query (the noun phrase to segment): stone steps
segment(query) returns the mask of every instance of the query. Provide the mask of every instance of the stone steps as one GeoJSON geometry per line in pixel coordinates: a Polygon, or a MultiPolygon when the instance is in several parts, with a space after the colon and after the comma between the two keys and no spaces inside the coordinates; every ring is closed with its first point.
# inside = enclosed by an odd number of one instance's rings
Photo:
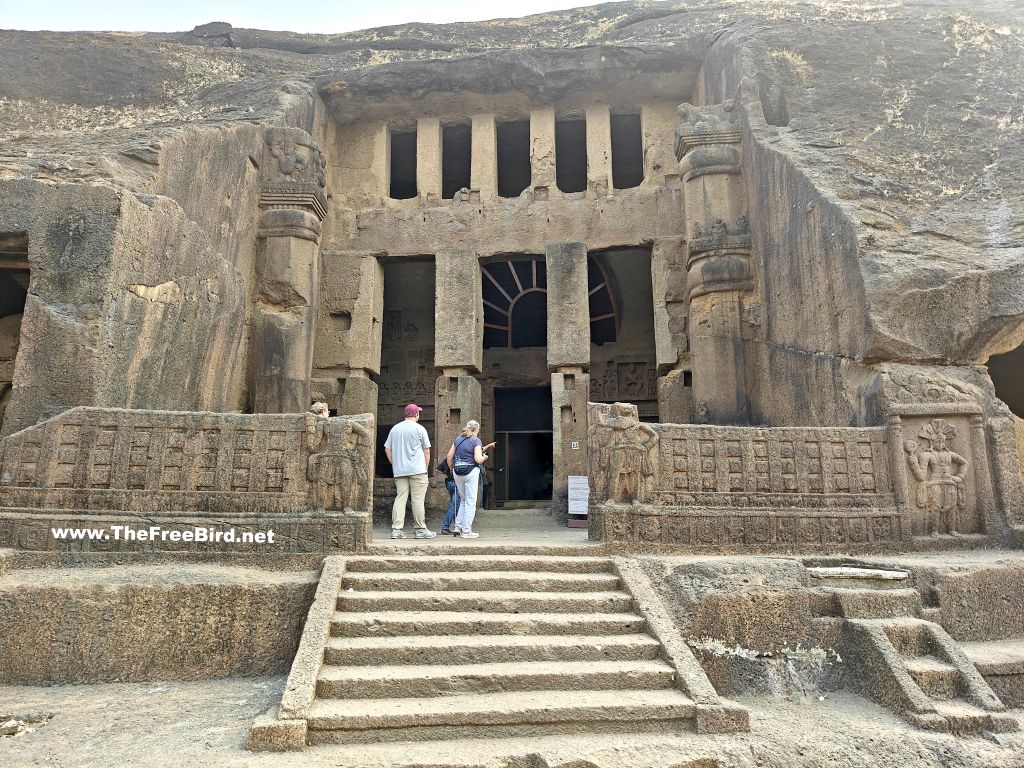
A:
{"type": "Polygon", "coordinates": [[[863,619],[894,618],[919,615],[921,608],[921,596],[915,588],[894,588],[878,589],[842,587],[822,587],[821,591],[832,598],[837,608],[837,615],[847,618],[863,619]]]}
{"type": "Polygon", "coordinates": [[[346,575],[358,573],[421,573],[461,571],[502,571],[568,573],[611,573],[610,561],[603,557],[524,555],[507,555],[497,556],[489,554],[463,555],[436,554],[428,556],[370,556],[349,558],[346,562],[346,575]]]}
{"type": "Polygon", "coordinates": [[[616,724],[634,731],[642,728],[679,731],[691,730],[695,711],[693,702],[677,689],[658,690],[541,690],[444,696],[431,698],[335,699],[314,701],[307,718],[307,739],[309,743],[356,743],[465,737],[470,735],[499,737],[522,736],[564,732],[577,733],[582,725],[597,727],[616,724]]]}
{"type": "Polygon", "coordinates": [[[912,678],[925,695],[934,700],[949,700],[957,698],[962,695],[962,688],[959,673],[955,666],[931,656],[920,656],[907,659],[905,665],[912,678]]]}
{"type": "Polygon", "coordinates": [[[909,721],[922,728],[959,734],[1014,731],[1020,728],[1015,719],[1004,714],[1005,706],[966,657],[960,645],[937,624],[914,616],[846,620],[852,636],[846,646],[848,661],[864,669],[868,694],[899,712],[909,721]]]}
{"type": "Polygon", "coordinates": [[[327,558],[280,707],[255,720],[247,743],[254,749],[295,749],[308,744],[507,738],[595,732],[720,733],[749,729],[747,710],[719,697],[672,623],[642,571],[611,560],[591,557],[420,555],[399,557],[327,558]]]}
{"type": "Polygon", "coordinates": [[[588,634],[603,635],[638,633],[646,630],[646,622],[641,616],[631,613],[489,613],[477,611],[436,611],[342,612],[335,612],[331,624],[331,632],[334,636],[353,637],[373,637],[415,635],[423,636],[440,635],[572,635],[588,634]]]}
{"type": "Polygon", "coordinates": [[[618,590],[619,578],[612,573],[563,573],[543,571],[520,572],[504,571],[451,571],[431,573],[388,572],[382,573],[355,573],[347,575],[342,583],[343,589],[351,588],[357,591],[462,591],[470,584],[475,591],[525,591],[599,592],[618,590]]]}
{"type": "Polygon", "coordinates": [[[322,698],[359,698],[426,697],[457,694],[509,692],[539,690],[644,690],[668,688],[673,684],[675,672],[671,666],[659,660],[535,662],[510,661],[493,663],[400,665],[359,667],[323,666],[317,684],[317,695],[322,698]]]}
{"type": "Polygon", "coordinates": [[[555,592],[477,591],[470,588],[465,590],[437,591],[424,590],[410,591],[390,591],[342,592],[337,599],[337,611],[366,611],[372,609],[380,612],[395,611],[438,611],[504,613],[583,613],[632,611],[632,599],[625,592],[585,592],[563,593],[555,592]]]}
{"type": "Polygon", "coordinates": [[[585,557],[442,555],[438,556],[354,558],[346,562],[306,723],[309,744],[548,734],[583,730],[695,729],[695,703],[677,688],[675,667],[661,659],[662,649],[608,559],[585,557]]]}
{"type": "Polygon", "coordinates": [[[324,654],[325,663],[333,665],[382,665],[405,664],[488,663],[503,661],[558,661],[568,664],[577,661],[654,659],[660,644],[647,634],[600,636],[543,636],[537,635],[515,636],[436,636],[424,637],[330,638],[324,654]]]}
{"type": "Polygon", "coordinates": [[[1017,720],[1009,715],[990,711],[961,700],[935,702],[935,713],[910,713],[906,719],[921,728],[960,735],[969,735],[983,732],[1004,733],[1017,731],[1019,727],[1017,720]]]}

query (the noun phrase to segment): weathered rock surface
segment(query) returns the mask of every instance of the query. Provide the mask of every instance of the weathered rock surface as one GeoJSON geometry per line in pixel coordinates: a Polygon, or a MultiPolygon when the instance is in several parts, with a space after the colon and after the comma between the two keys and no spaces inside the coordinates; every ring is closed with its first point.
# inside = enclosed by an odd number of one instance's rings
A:
{"type": "Polygon", "coordinates": [[[189,680],[238,675],[264,675],[283,672],[294,654],[316,582],[314,572],[271,572],[245,568],[195,565],[121,566],[117,568],[18,570],[0,578],[0,651],[0,682],[7,685],[42,685],[99,681],[189,680]]]}
{"type": "MultiPolygon", "coordinates": [[[[224,409],[243,408],[254,283],[260,125],[288,125],[314,132],[328,111],[337,119],[395,93],[412,101],[430,94],[515,90],[549,99],[626,76],[688,71],[706,104],[738,97],[742,124],[750,135],[743,163],[755,240],[763,250],[759,275],[761,335],[750,364],[785,382],[848,393],[856,387],[858,363],[891,360],[963,365],[981,363],[1024,342],[1024,110],[1021,14],[1005,3],[852,3],[816,2],[616,3],[513,20],[444,25],[415,24],[337,35],[312,35],[239,29],[213,22],[176,35],[0,32],[0,232],[27,232],[34,277],[26,312],[27,343],[17,369],[5,433],[70,404],[224,409]],[[57,355],[41,340],[62,337],[84,340],[57,355]]],[[[807,404],[778,393],[753,402],[754,417],[790,424],[807,404]]],[[[857,408],[837,395],[812,405],[813,423],[844,423],[857,408]]]]}
{"type": "MultiPolygon", "coordinates": [[[[163,142],[183,131],[223,133],[236,126],[283,119],[295,103],[310,105],[313,85],[332,79],[367,99],[399,82],[403,88],[489,90],[524,79],[554,91],[575,87],[581,73],[563,68],[557,47],[622,46],[622,67],[646,69],[640,61],[689,60],[722,71],[722,85],[731,91],[744,76],[756,84],[766,123],[757,133],[764,158],[792,168],[821,195],[805,214],[820,237],[855,238],[856,252],[847,254],[863,285],[863,304],[838,294],[848,305],[838,328],[822,329],[826,350],[839,355],[972,362],[1012,347],[1024,339],[1019,286],[1024,232],[1019,173],[1024,154],[1021,82],[1024,71],[1019,12],[1003,3],[845,3],[811,2],[611,4],[514,20],[446,25],[414,24],[342,35],[298,35],[207,25],[192,32],[167,35],[0,33],[0,119],[3,150],[0,177],[102,182],[143,192],[160,192],[152,174],[174,164],[163,142]],[[438,61],[470,55],[469,67],[447,68],[438,61]]],[[[815,346],[792,336],[798,321],[776,334],[780,345],[815,346]]],[[[811,308],[811,296],[793,294],[793,322],[811,308]]],[[[789,219],[791,206],[778,204],[779,216],[789,219]]],[[[814,265],[800,279],[810,288],[814,265]]]]}

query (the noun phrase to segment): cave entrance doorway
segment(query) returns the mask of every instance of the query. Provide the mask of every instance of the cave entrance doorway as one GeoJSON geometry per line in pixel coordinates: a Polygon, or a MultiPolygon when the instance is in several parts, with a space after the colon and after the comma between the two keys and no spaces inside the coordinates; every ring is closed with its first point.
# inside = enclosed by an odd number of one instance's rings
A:
{"type": "Polygon", "coordinates": [[[987,364],[990,376],[993,382],[997,397],[1005,403],[1015,415],[1024,419],[1024,345],[1007,353],[991,357],[987,364]]]}
{"type": "Polygon", "coordinates": [[[494,388],[495,440],[495,499],[497,503],[551,501],[553,481],[553,453],[552,402],[550,386],[494,388]]]}

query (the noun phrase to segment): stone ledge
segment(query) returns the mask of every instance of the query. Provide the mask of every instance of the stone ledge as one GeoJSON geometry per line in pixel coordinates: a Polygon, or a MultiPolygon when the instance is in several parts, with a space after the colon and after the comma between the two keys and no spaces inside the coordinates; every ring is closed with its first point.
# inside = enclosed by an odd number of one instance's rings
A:
{"type": "Polygon", "coordinates": [[[302,750],[306,744],[307,723],[305,719],[278,719],[278,707],[274,706],[264,714],[256,717],[250,729],[245,744],[247,750],[254,751],[278,752],[302,750]]]}

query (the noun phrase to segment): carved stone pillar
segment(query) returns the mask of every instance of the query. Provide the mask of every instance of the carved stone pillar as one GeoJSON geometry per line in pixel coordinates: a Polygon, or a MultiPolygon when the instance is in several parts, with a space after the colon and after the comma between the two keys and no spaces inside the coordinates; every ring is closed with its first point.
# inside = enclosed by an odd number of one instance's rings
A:
{"type": "Polygon", "coordinates": [[[266,132],[260,197],[259,244],[255,268],[256,304],[254,309],[250,385],[252,411],[258,413],[291,413],[306,411],[310,401],[310,382],[318,299],[320,225],[326,215],[324,158],[318,146],[304,130],[293,128],[268,128],[266,132]]]}
{"type": "Polygon", "coordinates": [[[383,318],[383,272],[378,253],[323,250],[321,254],[320,296],[314,359],[313,395],[321,394],[338,414],[377,413],[378,387],[369,377],[380,372],[380,364],[383,318]]]}
{"type": "Polygon", "coordinates": [[[475,252],[468,249],[448,249],[437,252],[435,264],[435,366],[442,371],[435,384],[435,435],[439,460],[467,420],[481,420],[481,384],[470,374],[481,371],[483,363],[483,305],[480,268],[475,252]]]}
{"type": "Polygon", "coordinates": [[[472,250],[463,248],[442,249],[437,253],[435,263],[435,366],[442,369],[452,367],[464,368],[473,372],[481,372],[483,364],[483,315],[482,274],[476,254],[472,250]]]}
{"type": "Polygon", "coordinates": [[[536,193],[542,196],[556,188],[555,153],[555,113],[553,108],[541,108],[530,112],[531,185],[536,193]]]}
{"type": "Polygon", "coordinates": [[[741,173],[739,145],[743,135],[730,120],[731,101],[723,105],[697,108],[687,104],[680,106],[682,122],[676,132],[676,154],[683,183],[688,241],[687,282],[689,303],[689,333],[696,421],[719,424],[749,424],[749,405],[744,358],[744,313],[754,286],[750,263],[751,245],[747,212],[747,200],[741,173]]]}
{"type": "Polygon", "coordinates": [[[588,193],[596,197],[606,197],[612,188],[610,109],[607,105],[598,105],[585,109],[588,193]]]}
{"type": "Polygon", "coordinates": [[[686,274],[687,244],[684,238],[673,237],[654,240],[651,257],[656,359],[658,370],[658,397],[659,421],[670,423],[690,423],[693,419],[693,399],[691,366],[688,335],[689,303],[686,274]]]}
{"type": "Polygon", "coordinates": [[[435,385],[435,418],[436,464],[445,456],[453,441],[467,421],[471,419],[481,420],[482,389],[478,380],[472,376],[463,368],[444,368],[435,385]]]}
{"type": "Polygon", "coordinates": [[[976,487],[976,501],[982,529],[987,535],[1005,535],[1004,527],[1000,518],[993,485],[986,438],[985,421],[982,414],[975,414],[970,417],[970,440],[976,487]]]}
{"type": "Polygon", "coordinates": [[[438,205],[442,198],[442,131],[439,118],[422,118],[417,121],[417,148],[416,167],[417,185],[420,202],[427,205],[438,205]]]}
{"type": "Polygon", "coordinates": [[[554,243],[546,245],[548,366],[551,373],[552,390],[553,460],[553,483],[552,510],[557,519],[565,520],[567,516],[568,475],[588,474],[589,465],[587,447],[587,404],[590,388],[590,325],[586,245],[580,242],[568,243],[554,243]]]}
{"type": "Polygon", "coordinates": [[[568,518],[568,476],[573,475],[589,475],[589,466],[587,445],[588,429],[588,395],[590,388],[590,376],[580,368],[562,367],[551,375],[553,446],[553,483],[552,512],[556,519],[563,521],[568,518]]]}
{"type": "Polygon", "coordinates": [[[497,197],[498,190],[497,169],[496,120],[493,114],[473,115],[471,127],[471,189],[478,190],[482,201],[490,201],[497,197]]]}

